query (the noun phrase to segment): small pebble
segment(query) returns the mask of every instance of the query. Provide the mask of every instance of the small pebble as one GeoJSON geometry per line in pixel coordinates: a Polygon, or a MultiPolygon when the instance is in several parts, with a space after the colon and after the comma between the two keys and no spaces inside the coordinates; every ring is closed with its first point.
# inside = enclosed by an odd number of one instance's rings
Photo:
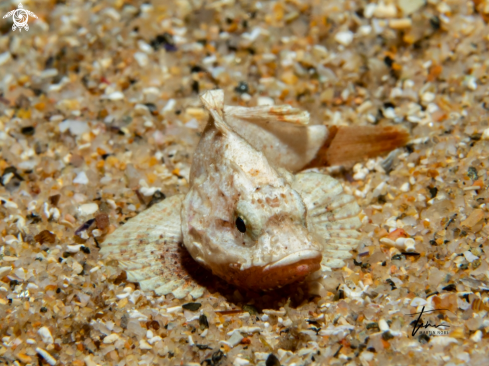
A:
{"type": "Polygon", "coordinates": [[[114,333],[112,333],[104,338],[103,343],[106,344],[111,344],[115,342],[120,338],[118,334],[114,333]]]}
{"type": "MultiPolygon", "coordinates": [[[[145,67],[148,65],[149,61],[148,55],[146,53],[142,52],[136,52],[134,55],[134,57],[140,67],[145,67]]],[[[111,99],[113,99],[112,97],[111,99]]]]}
{"type": "Polygon", "coordinates": [[[430,92],[425,92],[422,96],[422,101],[425,103],[429,103],[435,100],[435,94],[430,92]]]}
{"type": "Polygon", "coordinates": [[[145,340],[143,339],[139,341],[139,343],[140,349],[144,350],[148,350],[152,349],[152,346],[145,340]]]}
{"type": "Polygon", "coordinates": [[[48,327],[41,327],[38,331],[38,333],[41,337],[43,342],[47,344],[53,344],[54,342],[52,335],[48,327]]]}
{"type": "Polygon", "coordinates": [[[44,230],[42,231],[34,237],[34,238],[37,242],[41,244],[46,243],[54,244],[56,239],[56,235],[53,233],[47,230],[44,230]]]}
{"type": "Polygon", "coordinates": [[[114,101],[121,100],[125,98],[124,94],[121,92],[114,92],[107,95],[106,98],[114,101]]]}
{"type": "Polygon", "coordinates": [[[240,94],[247,93],[248,93],[249,90],[247,82],[241,81],[235,89],[236,92],[240,94]]]}
{"type": "Polygon", "coordinates": [[[484,130],[481,137],[484,140],[489,140],[489,128],[488,128],[484,129],[484,130]]]}
{"type": "Polygon", "coordinates": [[[87,215],[91,215],[98,211],[99,207],[98,207],[97,203],[89,203],[79,206],[78,210],[80,213],[81,214],[87,216],[87,215]]]}
{"type": "Polygon", "coordinates": [[[48,363],[52,366],[56,365],[57,361],[53,356],[45,350],[41,348],[37,347],[36,350],[37,353],[48,363]]]}
{"type": "Polygon", "coordinates": [[[201,306],[201,304],[199,303],[185,303],[187,304],[183,304],[182,307],[184,309],[192,311],[197,311],[201,306]]]}
{"type": "Polygon", "coordinates": [[[482,333],[480,330],[476,330],[478,331],[475,331],[473,335],[469,338],[473,341],[476,342],[476,343],[481,341],[482,339],[483,334],[482,333]]]}
{"type": "Polygon", "coordinates": [[[400,188],[401,191],[404,192],[409,192],[410,190],[410,185],[407,181],[406,183],[402,184],[400,188]]]}
{"type": "Polygon", "coordinates": [[[393,4],[385,4],[381,2],[375,8],[374,12],[374,16],[380,18],[393,18],[397,16],[397,9],[395,5],[393,4]]]}
{"type": "Polygon", "coordinates": [[[463,253],[466,260],[470,263],[474,262],[476,260],[480,257],[473,255],[471,251],[466,251],[463,253]]]}
{"type": "Polygon", "coordinates": [[[405,18],[403,19],[393,19],[389,21],[389,24],[390,28],[395,29],[404,29],[411,28],[412,24],[412,20],[409,18],[405,18]]]}
{"type": "Polygon", "coordinates": [[[348,31],[341,31],[337,33],[336,33],[335,37],[334,37],[336,41],[342,45],[347,46],[351,44],[353,40],[353,34],[351,31],[347,30],[348,31]]]}
{"type": "Polygon", "coordinates": [[[98,229],[103,230],[104,230],[108,227],[110,223],[108,215],[104,213],[100,213],[102,214],[98,214],[95,218],[96,225],[98,229]]]}
{"type": "Polygon", "coordinates": [[[74,180],[73,179],[73,183],[78,184],[84,184],[84,185],[88,184],[89,181],[87,176],[85,172],[83,171],[79,173],[78,173],[74,180]]]}
{"type": "Polygon", "coordinates": [[[89,127],[87,122],[72,120],[65,120],[59,124],[59,129],[61,133],[63,133],[68,130],[69,130],[71,134],[76,136],[81,135],[89,131],[89,127]]]}
{"type": "Polygon", "coordinates": [[[259,97],[257,101],[257,105],[260,106],[270,105],[271,106],[275,104],[273,99],[268,97],[259,97]]]}
{"type": "Polygon", "coordinates": [[[67,251],[71,253],[77,253],[83,245],[79,244],[80,245],[67,245],[67,251]]]}
{"type": "Polygon", "coordinates": [[[32,126],[26,126],[28,127],[24,127],[21,129],[21,133],[27,136],[33,136],[35,132],[35,128],[32,126]]]}
{"type": "Polygon", "coordinates": [[[415,307],[422,306],[423,306],[427,304],[427,301],[424,299],[417,297],[416,297],[411,301],[410,305],[415,307]]]}
{"type": "Polygon", "coordinates": [[[11,61],[11,56],[10,52],[7,51],[0,54],[0,66],[2,66],[8,62],[10,59],[11,61]]]}

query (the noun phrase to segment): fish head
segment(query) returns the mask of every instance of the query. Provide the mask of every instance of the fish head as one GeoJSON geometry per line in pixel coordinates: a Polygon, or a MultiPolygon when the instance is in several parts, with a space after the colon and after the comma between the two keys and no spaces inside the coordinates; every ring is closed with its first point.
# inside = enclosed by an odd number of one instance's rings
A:
{"type": "Polygon", "coordinates": [[[195,153],[191,176],[191,188],[184,201],[181,214],[184,243],[194,259],[228,282],[243,287],[256,290],[264,290],[282,286],[305,278],[309,274],[319,269],[322,257],[320,244],[308,230],[306,220],[306,210],[302,197],[290,184],[290,177],[270,165],[264,155],[256,150],[229,127],[220,113],[219,94],[214,99],[203,101],[212,116],[195,153]]]}

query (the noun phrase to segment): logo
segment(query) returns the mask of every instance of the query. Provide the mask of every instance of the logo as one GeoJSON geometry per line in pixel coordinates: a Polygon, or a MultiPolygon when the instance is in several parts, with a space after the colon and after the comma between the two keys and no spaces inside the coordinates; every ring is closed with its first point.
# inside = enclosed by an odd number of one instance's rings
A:
{"type": "Polygon", "coordinates": [[[34,13],[23,8],[23,4],[19,3],[18,8],[9,12],[4,16],[3,17],[4,19],[8,17],[12,16],[14,25],[13,23],[12,30],[14,31],[18,28],[20,33],[23,27],[27,32],[29,29],[28,23],[29,15],[35,18],[38,18],[34,13]]]}
{"type": "Polygon", "coordinates": [[[444,329],[451,327],[447,324],[430,324],[428,321],[424,324],[421,318],[423,314],[435,312],[449,310],[447,309],[435,309],[424,312],[425,307],[423,306],[420,313],[407,314],[411,316],[419,315],[419,317],[414,321],[410,323],[413,327],[412,336],[414,337],[418,331],[422,328],[426,329],[430,327],[437,329],[433,331],[421,331],[421,334],[432,335],[448,335],[448,330],[444,329]],[[440,326],[442,329],[440,330],[440,326]]]}

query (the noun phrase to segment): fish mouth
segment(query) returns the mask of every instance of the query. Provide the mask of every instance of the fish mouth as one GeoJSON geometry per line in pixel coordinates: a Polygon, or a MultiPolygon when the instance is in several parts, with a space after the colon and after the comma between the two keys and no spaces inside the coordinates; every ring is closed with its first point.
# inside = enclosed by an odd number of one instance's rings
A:
{"type": "Polygon", "coordinates": [[[316,250],[301,250],[303,251],[296,252],[288,255],[283,258],[276,261],[264,267],[264,271],[271,270],[275,268],[289,266],[294,264],[300,261],[309,260],[317,258],[318,256],[321,257],[321,253],[316,250]]]}
{"type": "Polygon", "coordinates": [[[310,274],[320,269],[320,265],[322,258],[321,252],[316,250],[303,250],[288,255],[268,265],[251,267],[244,270],[231,268],[228,268],[225,274],[218,275],[229,282],[241,287],[256,291],[263,290],[270,290],[303,280],[310,274]]]}

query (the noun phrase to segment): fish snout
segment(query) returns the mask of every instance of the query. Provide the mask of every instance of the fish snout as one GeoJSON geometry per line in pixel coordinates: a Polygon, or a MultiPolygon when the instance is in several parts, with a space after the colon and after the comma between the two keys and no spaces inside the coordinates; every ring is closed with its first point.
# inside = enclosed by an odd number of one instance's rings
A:
{"type": "Polygon", "coordinates": [[[266,233],[257,244],[257,257],[268,258],[260,263],[255,260],[255,264],[245,269],[236,267],[230,269],[225,278],[228,282],[233,283],[238,286],[254,290],[269,290],[280,287],[299,281],[303,280],[310,274],[320,269],[321,267],[322,256],[321,245],[310,235],[305,227],[299,226],[292,226],[282,225],[272,226],[268,228],[266,233]]]}
{"type": "Polygon", "coordinates": [[[305,250],[300,252],[294,253],[273,263],[263,266],[253,266],[243,270],[236,267],[230,267],[225,276],[221,276],[227,281],[241,287],[257,291],[264,290],[270,290],[303,280],[310,274],[320,269],[320,264],[322,259],[322,255],[320,251],[305,250]]]}
{"type": "Polygon", "coordinates": [[[321,246],[303,225],[285,225],[282,223],[278,225],[271,225],[268,231],[270,239],[272,253],[275,250],[273,261],[263,267],[260,281],[265,289],[269,288],[280,287],[298,281],[302,280],[310,274],[320,269],[320,265],[322,258],[321,246]]]}

